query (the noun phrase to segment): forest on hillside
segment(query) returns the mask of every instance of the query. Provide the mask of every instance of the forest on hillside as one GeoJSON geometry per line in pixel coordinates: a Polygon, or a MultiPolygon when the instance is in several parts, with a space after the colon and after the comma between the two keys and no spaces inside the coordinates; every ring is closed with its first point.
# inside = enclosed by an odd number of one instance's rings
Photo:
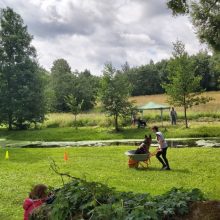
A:
{"type": "MultiPolygon", "coordinates": [[[[42,69],[41,70],[47,83],[46,94],[47,92],[47,101],[50,111],[68,111],[68,108],[65,104],[65,96],[73,93],[79,101],[84,99],[83,110],[88,110],[93,108],[98,97],[98,92],[103,75],[97,76],[89,70],[87,69],[81,72],[77,71],[72,71],[67,61],[63,59],[59,59],[54,62],[50,72],[42,69]]],[[[173,58],[168,59],[170,60],[162,60],[158,62],[151,61],[147,64],[142,66],[130,67],[127,62],[120,68],[122,69],[115,70],[115,74],[129,82],[130,86],[130,92],[131,96],[158,94],[164,93],[163,84],[169,82],[169,72],[170,74],[169,64],[173,58]]],[[[219,56],[215,55],[209,55],[207,51],[201,51],[195,55],[189,56],[194,68],[195,75],[201,77],[200,85],[203,90],[208,91],[218,91],[220,88],[219,84],[220,76],[219,56]]]]}

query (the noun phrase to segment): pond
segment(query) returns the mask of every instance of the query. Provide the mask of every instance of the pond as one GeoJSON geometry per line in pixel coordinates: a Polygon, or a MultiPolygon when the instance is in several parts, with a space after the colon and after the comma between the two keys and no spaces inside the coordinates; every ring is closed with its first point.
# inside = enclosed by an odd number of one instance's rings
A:
{"type": "Polygon", "coordinates": [[[215,138],[199,139],[195,138],[197,139],[172,139],[168,140],[168,145],[171,147],[220,147],[220,138],[215,138]]]}
{"type": "MultiPolygon", "coordinates": [[[[115,146],[122,145],[128,145],[135,146],[139,145],[142,140],[143,139],[134,139],[112,140],[107,140],[85,141],[76,141],[60,142],[56,141],[52,142],[36,141],[32,142],[28,141],[17,141],[13,140],[13,141],[2,139],[0,139],[0,146],[3,147],[9,147],[30,148],[40,148],[61,147],[74,147],[74,146],[78,147],[89,146],[93,147],[94,146],[106,146],[117,145],[115,146]]],[[[168,145],[171,147],[179,148],[186,147],[216,147],[216,148],[220,147],[220,138],[215,137],[217,138],[193,138],[171,139],[167,139],[168,145]]],[[[152,146],[157,146],[157,144],[155,140],[153,140],[152,146]]]]}

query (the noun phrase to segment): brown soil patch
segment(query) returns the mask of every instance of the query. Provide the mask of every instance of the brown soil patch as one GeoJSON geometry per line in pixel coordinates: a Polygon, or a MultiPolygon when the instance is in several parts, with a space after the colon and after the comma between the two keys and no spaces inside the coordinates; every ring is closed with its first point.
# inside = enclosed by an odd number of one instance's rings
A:
{"type": "Polygon", "coordinates": [[[173,219],[178,220],[220,220],[220,201],[204,201],[202,202],[193,202],[190,206],[190,211],[187,215],[179,217],[176,217],[173,219]]]}

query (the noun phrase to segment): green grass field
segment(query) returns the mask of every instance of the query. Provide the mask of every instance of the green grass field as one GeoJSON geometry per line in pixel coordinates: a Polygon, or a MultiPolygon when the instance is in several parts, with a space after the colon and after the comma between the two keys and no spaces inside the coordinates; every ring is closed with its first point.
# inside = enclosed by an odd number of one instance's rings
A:
{"type": "MultiPolygon", "coordinates": [[[[152,158],[150,168],[145,170],[128,169],[127,164],[127,158],[124,154],[124,151],[135,148],[131,146],[113,146],[111,147],[95,147],[67,148],[69,159],[66,163],[63,159],[65,148],[33,149],[9,149],[9,160],[4,160],[6,149],[2,148],[0,152],[0,173],[1,177],[0,184],[0,196],[1,200],[0,205],[0,219],[9,220],[21,220],[23,215],[22,204],[24,199],[27,195],[32,185],[39,183],[45,183],[45,184],[58,187],[62,185],[60,177],[55,174],[50,169],[50,163],[49,156],[56,161],[62,172],[68,172],[72,175],[94,181],[105,183],[121,191],[147,192],[153,195],[161,194],[173,187],[196,188],[200,188],[208,198],[215,199],[220,199],[220,188],[219,184],[220,180],[220,166],[219,162],[220,148],[172,148],[168,150],[168,156],[172,171],[160,171],[160,165],[156,158],[152,158]]],[[[150,150],[154,151],[154,147],[150,150]]]]}
{"type": "MultiPolygon", "coordinates": [[[[140,129],[132,127],[128,127],[124,128],[121,132],[115,132],[112,127],[107,128],[93,127],[82,127],[77,130],[73,127],[57,128],[44,128],[37,130],[11,131],[6,130],[8,129],[0,129],[0,139],[4,139],[8,140],[19,141],[72,141],[95,140],[101,140],[124,139],[142,139],[144,136],[144,134],[152,134],[151,127],[154,124],[150,124],[146,129],[140,129]]],[[[220,122],[210,123],[206,123],[193,123],[188,130],[183,125],[174,126],[166,125],[166,132],[163,127],[161,129],[164,133],[166,138],[183,138],[190,137],[188,138],[203,137],[220,137],[220,122]]],[[[2,141],[0,140],[0,145],[2,141]]]]}

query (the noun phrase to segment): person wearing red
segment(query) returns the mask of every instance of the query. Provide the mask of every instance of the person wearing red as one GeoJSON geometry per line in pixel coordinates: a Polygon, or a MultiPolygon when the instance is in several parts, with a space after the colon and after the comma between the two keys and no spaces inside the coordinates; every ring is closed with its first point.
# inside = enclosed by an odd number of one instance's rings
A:
{"type": "Polygon", "coordinates": [[[46,185],[42,184],[37,184],[39,185],[35,185],[32,190],[29,194],[29,198],[26,198],[23,204],[24,214],[24,220],[29,220],[29,218],[34,209],[42,205],[46,200],[48,195],[47,191],[48,187],[46,185]]]}

